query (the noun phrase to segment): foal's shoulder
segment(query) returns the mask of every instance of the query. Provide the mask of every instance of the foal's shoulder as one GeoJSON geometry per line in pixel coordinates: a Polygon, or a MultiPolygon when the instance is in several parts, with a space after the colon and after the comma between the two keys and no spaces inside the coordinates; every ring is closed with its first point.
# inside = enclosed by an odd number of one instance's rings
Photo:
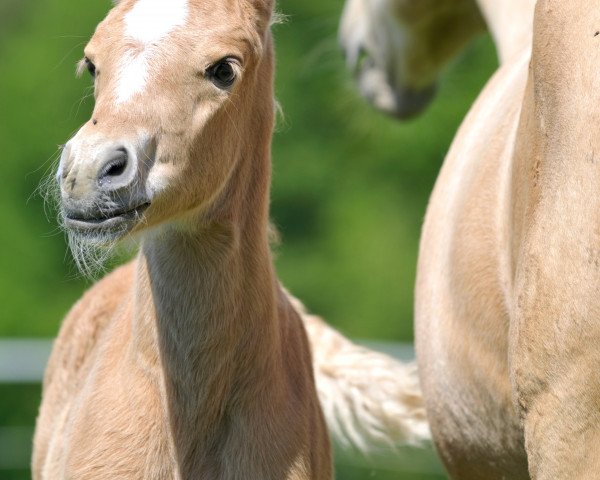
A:
{"type": "Polygon", "coordinates": [[[81,369],[97,344],[100,336],[113,317],[115,312],[124,301],[132,284],[132,280],[134,272],[134,264],[131,262],[118,268],[91,287],[71,309],[64,320],[57,338],[55,342],[47,368],[44,381],[45,386],[55,381],[71,383],[63,386],[69,388],[78,375],[81,369]]]}

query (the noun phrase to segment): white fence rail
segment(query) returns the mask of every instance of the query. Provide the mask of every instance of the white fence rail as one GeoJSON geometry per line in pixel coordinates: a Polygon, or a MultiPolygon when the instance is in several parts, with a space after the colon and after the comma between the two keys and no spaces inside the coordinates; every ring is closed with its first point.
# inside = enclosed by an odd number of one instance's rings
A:
{"type": "MultiPolygon", "coordinates": [[[[42,339],[0,339],[0,384],[38,383],[42,380],[45,366],[52,347],[52,340],[42,339]]],[[[402,360],[407,361],[414,359],[414,348],[411,344],[377,341],[362,341],[358,343],[388,354],[402,360]]]]}
{"type": "Polygon", "coordinates": [[[41,382],[46,364],[52,347],[52,341],[43,339],[0,339],[0,383],[8,383],[12,384],[25,383],[36,383],[41,382]]]}

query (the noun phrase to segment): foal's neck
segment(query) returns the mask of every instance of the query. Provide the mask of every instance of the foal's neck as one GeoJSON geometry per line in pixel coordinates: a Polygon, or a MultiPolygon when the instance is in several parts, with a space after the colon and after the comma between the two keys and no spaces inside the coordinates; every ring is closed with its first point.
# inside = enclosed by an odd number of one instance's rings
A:
{"type": "Polygon", "coordinates": [[[476,0],[497,46],[500,63],[504,63],[512,59],[525,49],[531,47],[533,23],[533,17],[536,0],[476,0]]]}
{"type": "Polygon", "coordinates": [[[136,317],[134,321],[134,340],[142,358],[155,359],[164,382],[169,416],[176,450],[182,472],[210,471],[210,452],[219,451],[218,443],[224,441],[238,409],[253,408],[259,396],[268,395],[276,401],[281,383],[281,372],[275,367],[281,364],[281,327],[278,315],[280,289],[274,273],[268,238],[268,206],[270,175],[270,143],[272,126],[267,118],[260,132],[255,131],[246,151],[242,152],[227,187],[210,212],[193,213],[181,224],[164,228],[158,233],[144,240],[138,261],[136,317]]]}
{"type": "Polygon", "coordinates": [[[272,270],[267,246],[242,232],[233,232],[230,226],[217,224],[200,231],[196,237],[189,232],[168,232],[160,239],[146,242],[143,246],[138,266],[137,314],[135,320],[136,337],[141,338],[145,348],[139,353],[154,360],[165,389],[166,403],[175,449],[183,474],[209,468],[211,451],[219,451],[218,442],[225,441],[227,422],[236,415],[234,405],[253,402],[254,389],[277,392],[278,372],[270,366],[279,364],[279,324],[276,312],[278,288],[272,270]]]}

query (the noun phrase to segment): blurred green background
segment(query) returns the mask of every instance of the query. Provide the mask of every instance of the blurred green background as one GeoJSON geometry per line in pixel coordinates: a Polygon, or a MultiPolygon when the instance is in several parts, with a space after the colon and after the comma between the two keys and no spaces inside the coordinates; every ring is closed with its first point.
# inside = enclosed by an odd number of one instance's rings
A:
{"type": "MultiPolygon", "coordinates": [[[[286,285],[313,310],[352,338],[412,341],[413,288],[419,232],[427,201],[447,149],[462,118],[497,64],[490,38],[486,36],[475,42],[445,74],[436,102],[423,117],[403,125],[372,110],[356,93],[338,47],[336,34],[342,0],[280,0],[279,9],[289,17],[287,23],[275,27],[278,56],[276,93],[284,111],[274,141],[274,176],[272,214],[284,242],[277,249],[277,268],[286,285]]],[[[53,337],[63,316],[88,284],[77,275],[51,211],[45,213],[43,199],[35,192],[42,179],[54,171],[59,144],[67,139],[91,113],[90,79],[75,79],[74,67],[90,34],[109,8],[110,1],[44,0],[0,0],[0,169],[1,175],[0,208],[3,224],[0,230],[0,337],[53,337]]],[[[0,449],[4,449],[4,457],[14,459],[12,471],[0,464],[1,480],[28,478],[28,471],[14,469],[27,459],[31,433],[40,397],[39,385],[0,385],[0,449]]],[[[349,455],[337,468],[338,479],[444,479],[432,452],[400,452],[393,466],[380,467],[386,462],[371,459],[372,466],[352,467],[349,455]]]]}

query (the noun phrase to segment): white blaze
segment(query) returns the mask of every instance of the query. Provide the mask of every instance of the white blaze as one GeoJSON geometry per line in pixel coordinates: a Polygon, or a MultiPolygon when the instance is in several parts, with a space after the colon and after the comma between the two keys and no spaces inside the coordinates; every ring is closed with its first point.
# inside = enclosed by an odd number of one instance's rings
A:
{"type": "Polygon", "coordinates": [[[125,34],[145,44],[157,42],[167,36],[176,27],[184,24],[186,20],[188,12],[188,0],[138,0],[134,6],[126,16],[125,20],[126,30],[125,34]]]}
{"type": "Polygon", "coordinates": [[[135,94],[140,93],[144,90],[148,79],[148,72],[152,55],[156,50],[157,45],[167,37],[169,33],[177,27],[185,24],[188,13],[188,0],[138,0],[134,6],[125,16],[125,35],[142,44],[142,49],[140,53],[127,52],[121,60],[116,96],[116,104],[122,104],[130,100],[135,94]]]}

